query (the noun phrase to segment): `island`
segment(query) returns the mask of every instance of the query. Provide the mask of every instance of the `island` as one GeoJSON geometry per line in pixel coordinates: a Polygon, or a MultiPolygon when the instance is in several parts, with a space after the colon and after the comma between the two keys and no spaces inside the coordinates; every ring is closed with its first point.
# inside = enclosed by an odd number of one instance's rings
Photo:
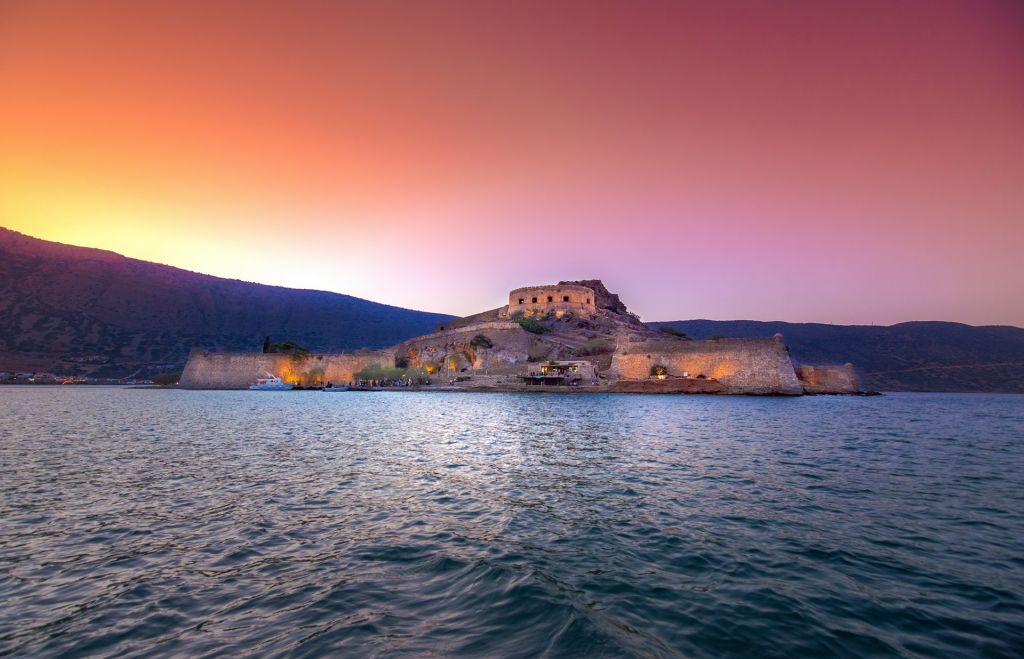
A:
{"type": "Polygon", "coordinates": [[[409,390],[733,394],[760,395],[863,394],[853,365],[794,365],[781,334],[762,338],[712,338],[696,341],[678,331],[649,329],[601,280],[581,280],[512,289],[504,306],[440,324],[433,331],[385,349],[323,354],[302,351],[222,352],[193,348],[180,380],[180,387],[191,389],[244,389],[261,377],[276,377],[299,387],[352,386],[409,390]]]}

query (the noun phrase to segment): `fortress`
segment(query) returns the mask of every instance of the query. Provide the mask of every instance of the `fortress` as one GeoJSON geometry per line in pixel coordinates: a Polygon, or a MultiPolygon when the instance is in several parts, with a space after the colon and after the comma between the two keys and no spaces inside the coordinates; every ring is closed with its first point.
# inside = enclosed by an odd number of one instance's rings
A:
{"type": "Polygon", "coordinates": [[[530,316],[541,314],[552,313],[557,317],[561,317],[568,312],[574,312],[586,315],[593,315],[596,311],[595,292],[588,287],[576,285],[559,285],[557,286],[532,286],[515,289],[509,293],[509,302],[503,313],[506,317],[522,314],[530,316]]]}
{"type": "Polygon", "coordinates": [[[487,391],[576,391],[642,393],[696,393],[796,395],[830,393],[858,393],[860,389],[853,365],[794,365],[781,335],[761,338],[696,340],[647,328],[599,279],[518,288],[508,293],[508,305],[444,323],[433,333],[410,339],[388,349],[331,354],[220,353],[194,348],[179,383],[186,388],[243,388],[270,373],[294,384],[308,386],[359,381],[369,369],[416,372],[432,382],[427,388],[487,391]]]}

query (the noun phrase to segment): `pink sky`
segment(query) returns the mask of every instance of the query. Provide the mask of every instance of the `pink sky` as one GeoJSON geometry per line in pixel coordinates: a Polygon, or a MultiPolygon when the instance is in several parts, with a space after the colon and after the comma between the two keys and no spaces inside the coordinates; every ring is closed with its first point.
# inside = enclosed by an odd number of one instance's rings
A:
{"type": "Polygon", "coordinates": [[[508,288],[563,279],[601,278],[646,320],[697,318],[882,323],[927,319],[1024,325],[1024,5],[1018,2],[322,2],[0,2],[0,225],[43,238],[98,247],[216,275],[289,286],[330,290],[408,307],[463,315],[502,304],[508,288]]]}

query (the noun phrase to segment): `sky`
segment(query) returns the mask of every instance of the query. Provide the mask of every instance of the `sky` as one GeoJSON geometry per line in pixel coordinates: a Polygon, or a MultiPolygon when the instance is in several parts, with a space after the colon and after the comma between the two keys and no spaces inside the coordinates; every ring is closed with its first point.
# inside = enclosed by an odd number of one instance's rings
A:
{"type": "Polygon", "coordinates": [[[623,2],[229,1],[117,2],[0,0],[0,225],[44,239],[103,248],[204,273],[277,285],[335,291],[404,307],[462,315],[503,305],[511,288],[568,279],[600,278],[646,321],[699,318],[873,324],[931,320],[1024,325],[1024,2],[974,0],[623,2]]]}

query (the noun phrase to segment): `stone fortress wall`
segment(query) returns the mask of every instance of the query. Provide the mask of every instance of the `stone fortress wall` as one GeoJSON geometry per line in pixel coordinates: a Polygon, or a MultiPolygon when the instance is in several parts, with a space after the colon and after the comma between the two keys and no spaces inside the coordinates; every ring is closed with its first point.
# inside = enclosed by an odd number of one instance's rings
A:
{"type": "Polygon", "coordinates": [[[652,366],[659,365],[666,367],[668,377],[701,376],[718,381],[732,393],[800,395],[804,392],[781,336],[763,339],[729,339],[690,341],[680,340],[668,345],[662,342],[647,346],[643,344],[625,347],[625,352],[613,354],[611,374],[623,380],[642,380],[650,378],[652,366]]]}
{"type": "Polygon", "coordinates": [[[594,290],[587,287],[569,284],[559,285],[533,286],[515,289],[509,293],[509,302],[505,315],[510,316],[521,313],[525,315],[542,314],[550,312],[556,313],[569,311],[585,315],[593,315],[596,311],[596,295],[594,290]]]}
{"type": "Polygon", "coordinates": [[[354,374],[365,367],[376,364],[391,366],[395,355],[390,351],[381,351],[357,353],[311,354],[298,360],[287,354],[269,353],[238,353],[214,352],[195,348],[191,353],[180,380],[182,388],[205,389],[245,389],[260,377],[276,376],[289,383],[304,386],[319,386],[328,382],[339,384],[355,380],[354,374]]]}
{"type": "Polygon", "coordinates": [[[848,363],[843,365],[802,365],[796,368],[797,375],[801,382],[805,392],[809,394],[830,393],[857,393],[861,391],[860,383],[853,365],[848,363]]]}

